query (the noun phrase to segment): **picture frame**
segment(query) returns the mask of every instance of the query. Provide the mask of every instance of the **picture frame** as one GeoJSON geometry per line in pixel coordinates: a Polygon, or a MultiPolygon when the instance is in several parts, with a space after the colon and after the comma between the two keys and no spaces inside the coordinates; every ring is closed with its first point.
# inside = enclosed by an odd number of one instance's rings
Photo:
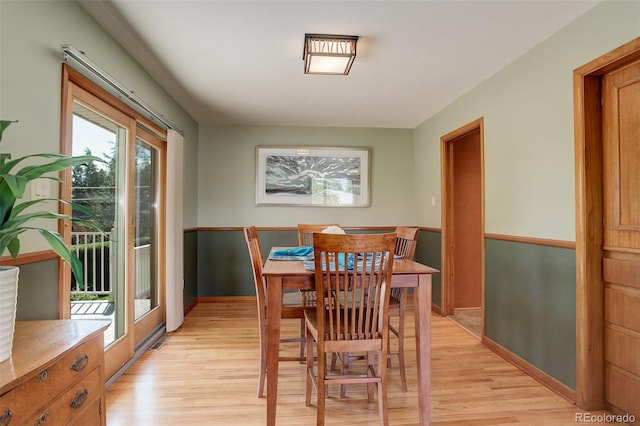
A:
{"type": "Polygon", "coordinates": [[[369,148],[272,146],[256,146],[256,206],[302,206],[325,207],[369,207],[369,148]]]}

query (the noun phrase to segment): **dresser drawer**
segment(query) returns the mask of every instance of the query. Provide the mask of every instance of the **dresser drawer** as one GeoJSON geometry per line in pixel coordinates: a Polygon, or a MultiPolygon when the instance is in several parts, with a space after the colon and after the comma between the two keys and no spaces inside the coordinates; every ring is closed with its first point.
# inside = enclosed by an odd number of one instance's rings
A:
{"type": "Polygon", "coordinates": [[[97,419],[100,419],[99,404],[96,411],[96,404],[100,402],[103,389],[99,369],[94,369],[90,374],[81,381],[70,388],[59,397],[54,400],[50,406],[44,408],[37,412],[26,421],[25,425],[60,426],[66,426],[73,422],[77,418],[82,418],[86,413],[89,417],[91,412],[95,413],[97,419]]]}
{"type": "Polygon", "coordinates": [[[101,403],[103,402],[99,399],[89,405],[82,414],[78,417],[73,419],[71,424],[68,426],[104,426],[102,418],[103,418],[101,403]]]}
{"type": "Polygon", "coordinates": [[[20,424],[27,419],[31,418],[55,396],[74,383],[78,383],[94,370],[99,377],[99,369],[95,368],[100,366],[103,349],[101,339],[92,339],[71,350],[62,358],[48,367],[43,368],[25,382],[0,397],[0,414],[10,410],[12,414],[12,420],[11,425],[20,424]]]}

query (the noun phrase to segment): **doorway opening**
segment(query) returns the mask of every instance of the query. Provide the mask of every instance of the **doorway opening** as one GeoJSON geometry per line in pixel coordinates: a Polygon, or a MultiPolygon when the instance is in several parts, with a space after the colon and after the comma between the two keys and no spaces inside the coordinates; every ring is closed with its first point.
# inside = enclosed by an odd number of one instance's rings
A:
{"type": "Polygon", "coordinates": [[[484,166],[483,117],[472,122],[441,137],[442,195],[442,315],[450,316],[480,337],[484,334],[484,166]]]}

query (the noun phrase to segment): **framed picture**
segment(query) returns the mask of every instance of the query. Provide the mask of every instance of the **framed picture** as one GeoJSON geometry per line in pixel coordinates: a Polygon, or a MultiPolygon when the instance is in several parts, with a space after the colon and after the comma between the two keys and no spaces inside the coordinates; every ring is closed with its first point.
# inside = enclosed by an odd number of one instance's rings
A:
{"type": "Polygon", "coordinates": [[[256,151],[256,205],[324,206],[331,207],[369,207],[369,148],[289,147],[257,146],[256,151]]]}

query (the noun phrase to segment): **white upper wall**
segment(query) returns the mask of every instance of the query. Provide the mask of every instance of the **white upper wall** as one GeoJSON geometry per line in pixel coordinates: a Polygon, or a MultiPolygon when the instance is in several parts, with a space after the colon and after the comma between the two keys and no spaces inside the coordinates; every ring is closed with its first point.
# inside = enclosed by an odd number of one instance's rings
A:
{"type": "Polygon", "coordinates": [[[415,220],[413,205],[413,165],[410,161],[413,152],[412,131],[393,129],[293,127],[270,126],[201,126],[198,171],[198,227],[233,226],[273,226],[292,227],[299,223],[338,223],[344,226],[389,226],[413,224],[415,220]],[[363,147],[370,148],[370,208],[265,206],[255,206],[255,150],[257,145],[363,147]]]}
{"type": "Polygon", "coordinates": [[[416,194],[417,224],[424,226],[441,227],[440,206],[440,137],[480,117],[484,117],[485,191],[485,232],[490,233],[575,241],[574,141],[573,124],[573,70],[640,35],[640,0],[627,1],[604,1],[569,25],[463,96],[415,129],[416,194]],[[437,207],[431,207],[431,195],[437,198],[437,207]]]}
{"type": "MultiPolygon", "coordinates": [[[[5,133],[2,143],[2,152],[9,152],[15,157],[41,152],[59,152],[60,133],[61,71],[62,58],[60,46],[67,43],[86,53],[89,58],[109,74],[182,129],[185,133],[185,164],[196,164],[198,125],[140,66],[133,58],[129,55],[74,1],[10,1],[0,0],[0,119],[20,120],[5,133]]],[[[184,192],[184,227],[193,227],[196,223],[196,195],[197,179],[195,167],[185,167],[184,192]]],[[[41,250],[46,247],[38,236],[22,239],[24,252],[41,250]]]]}

